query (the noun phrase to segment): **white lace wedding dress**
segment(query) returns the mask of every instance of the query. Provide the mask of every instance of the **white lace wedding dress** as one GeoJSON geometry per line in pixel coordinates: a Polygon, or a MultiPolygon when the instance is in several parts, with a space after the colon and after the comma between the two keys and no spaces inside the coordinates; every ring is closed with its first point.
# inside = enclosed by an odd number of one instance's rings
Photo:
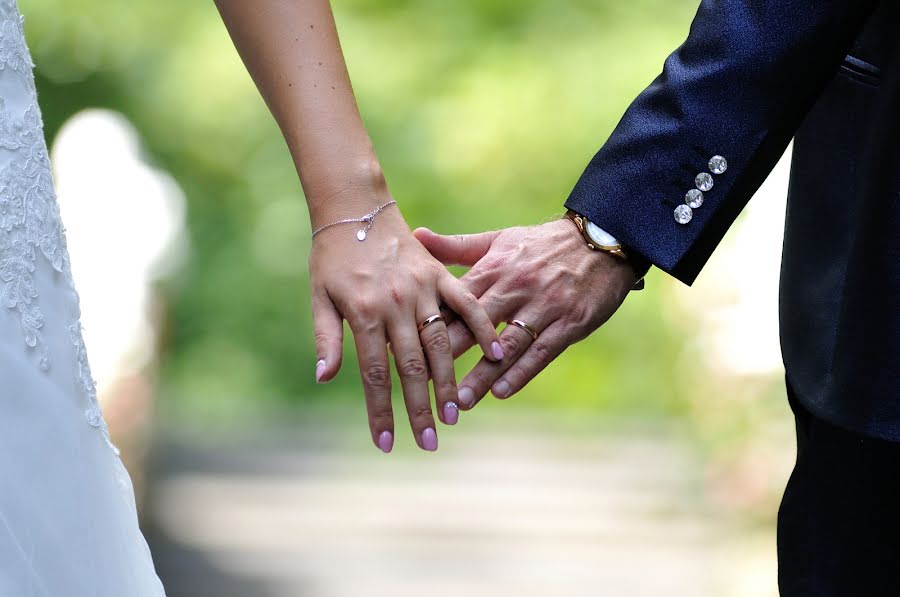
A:
{"type": "Polygon", "coordinates": [[[100,410],[81,332],[78,297],[74,288],[37,102],[31,60],[15,0],[0,0],[0,304],[0,510],[0,597],[153,597],[165,595],[138,527],[131,482],[111,442],[100,410]]]}

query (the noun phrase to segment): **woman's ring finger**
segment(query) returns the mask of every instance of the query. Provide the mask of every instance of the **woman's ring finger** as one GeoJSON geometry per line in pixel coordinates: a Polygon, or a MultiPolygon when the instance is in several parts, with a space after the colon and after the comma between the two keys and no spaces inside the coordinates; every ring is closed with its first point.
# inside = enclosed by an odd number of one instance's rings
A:
{"type": "Polygon", "coordinates": [[[424,329],[430,325],[439,321],[444,321],[443,315],[437,314],[429,317],[419,324],[418,328],[418,332],[421,333],[424,329]]]}

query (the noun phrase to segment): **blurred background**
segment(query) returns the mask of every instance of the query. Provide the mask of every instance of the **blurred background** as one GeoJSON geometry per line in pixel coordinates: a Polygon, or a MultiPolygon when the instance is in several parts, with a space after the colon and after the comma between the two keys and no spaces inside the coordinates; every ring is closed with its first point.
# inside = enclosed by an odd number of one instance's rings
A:
{"type": "MultiPolygon", "coordinates": [[[[21,0],[77,283],[82,293],[86,339],[108,419],[135,480],[145,530],[170,597],[268,597],[568,595],[775,596],[774,515],[795,454],[777,338],[777,282],[788,165],[785,158],[690,290],[657,271],[600,332],[567,352],[513,401],[487,400],[454,428],[440,429],[440,452],[420,454],[401,424],[395,454],[384,457],[370,443],[351,343],[339,379],[324,387],[316,386],[306,267],[310,237],[305,203],[284,143],[232,46],[211,2],[21,0]]],[[[393,190],[409,222],[444,232],[467,232],[540,222],[557,213],[576,179],[633,98],[659,73],[663,60],[686,36],[697,0],[334,0],[336,19],[358,100],[393,190]]],[[[460,374],[475,361],[471,354],[459,362],[460,374]]]]}

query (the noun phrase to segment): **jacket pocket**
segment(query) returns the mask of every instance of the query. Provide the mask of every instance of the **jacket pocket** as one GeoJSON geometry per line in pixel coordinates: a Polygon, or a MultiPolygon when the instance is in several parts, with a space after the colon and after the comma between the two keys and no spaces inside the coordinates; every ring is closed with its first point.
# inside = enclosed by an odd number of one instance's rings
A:
{"type": "Polygon", "coordinates": [[[882,72],[880,68],[875,65],[850,55],[846,55],[839,69],[840,73],[861,83],[877,87],[880,84],[882,72]]]}

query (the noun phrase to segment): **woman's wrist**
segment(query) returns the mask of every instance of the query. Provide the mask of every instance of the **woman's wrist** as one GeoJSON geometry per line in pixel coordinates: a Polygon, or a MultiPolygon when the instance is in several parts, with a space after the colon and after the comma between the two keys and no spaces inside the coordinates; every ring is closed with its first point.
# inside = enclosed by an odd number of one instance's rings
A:
{"type": "MultiPolygon", "coordinates": [[[[386,209],[396,204],[396,200],[390,200],[364,215],[352,218],[347,218],[335,221],[313,229],[312,234],[313,241],[322,233],[332,228],[352,224],[360,226],[356,234],[357,240],[362,242],[366,240],[375,223],[375,219],[386,209]]],[[[408,227],[402,217],[398,210],[391,210],[394,215],[394,222],[399,221],[402,229],[408,231],[408,227]]],[[[396,231],[396,225],[391,227],[396,231]]]]}
{"type": "Polygon", "coordinates": [[[372,155],[348,163],[323,176],[310,180],[311,177],[303,177],[303,185],[308,205],[312,228],[316,229],[329,223],[348,218],[361,217],[392,200],[382,169],[376,157],[372,155]]]}

